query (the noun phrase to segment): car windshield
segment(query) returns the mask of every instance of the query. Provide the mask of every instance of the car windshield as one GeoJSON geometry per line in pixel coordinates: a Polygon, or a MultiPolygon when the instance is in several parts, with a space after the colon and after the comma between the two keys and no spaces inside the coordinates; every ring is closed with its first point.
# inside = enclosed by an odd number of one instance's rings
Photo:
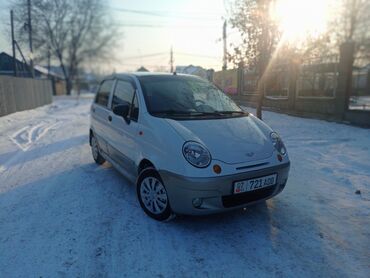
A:
{"type": "Polygon", "coordinates": [[[140,82],[142,87],[148,111],[152,115],[160,117],[177,118],[186,118],[235,117],[248,115],[235,102],[215,86],[209,82],[196,77],[172,75],[165,75],[161,76],[143,76],[139,77],[140,82]]]}

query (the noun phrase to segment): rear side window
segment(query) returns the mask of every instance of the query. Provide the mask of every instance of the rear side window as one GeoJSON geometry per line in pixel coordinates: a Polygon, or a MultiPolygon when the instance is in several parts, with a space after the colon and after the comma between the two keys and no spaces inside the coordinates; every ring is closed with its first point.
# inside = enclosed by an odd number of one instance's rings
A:
{"type": "Polygon", "coordinates": [[[113,84],[113,80],[105,80],[100,87],[98,92],[96,98],[95,102],[100,105],[106,107],[108,106],[108,102],[111,89],[113,84]]]}

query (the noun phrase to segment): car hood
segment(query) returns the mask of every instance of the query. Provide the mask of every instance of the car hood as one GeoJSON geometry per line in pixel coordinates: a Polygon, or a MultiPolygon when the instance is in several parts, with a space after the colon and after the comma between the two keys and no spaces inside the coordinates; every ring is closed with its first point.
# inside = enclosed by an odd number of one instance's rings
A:
{"type": "Polygon", "coordinates": [[[222,161],[229,164],[233,164],[258,160],[265,159],[271,156],[273,152],[273,146],[269,138],[269,130],[265,126],[261,126],[254,117],[250,116],[245,117],[229,118],[224,119],[194,120],[179,121],[171,119],[165,119],[186,142],[190,140],[200,142],[210,151],[212,158],[222,161]]]}

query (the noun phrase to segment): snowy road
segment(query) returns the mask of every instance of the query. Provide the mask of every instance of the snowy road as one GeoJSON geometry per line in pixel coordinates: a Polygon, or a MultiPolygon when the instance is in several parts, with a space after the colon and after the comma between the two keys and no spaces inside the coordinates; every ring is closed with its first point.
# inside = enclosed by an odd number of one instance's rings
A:
{"type": "Polygon", "coordinates": [[[221,277],[370,277],[370,130],[316,120],[299,118],[268,112],[264,113],[266,122],[279,132],[285,141],[291,158],[291,173],[284,193],[264,203],[226,214],[203,217],[179,217],[170,223],[159,223],[145,216],[136,199],[135,188],[107,164],[99,167],[93,161],[88,144],[89,110],[89,100],[81,100],[78,105],[75,100],[59,98],[52,105],[0,118],[0,277],[221,277]]]}

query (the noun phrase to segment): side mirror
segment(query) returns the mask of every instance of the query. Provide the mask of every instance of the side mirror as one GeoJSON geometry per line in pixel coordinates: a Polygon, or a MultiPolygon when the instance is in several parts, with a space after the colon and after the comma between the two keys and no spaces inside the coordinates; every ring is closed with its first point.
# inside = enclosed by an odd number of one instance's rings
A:
{"type": "Polygon", "coordinates": [[[127,118],[129,113],[130,108],[129,104],[119,104],[121,105],[116,105],[113,109],[113,113],[124,118],[127,122],[127,118]]]}

